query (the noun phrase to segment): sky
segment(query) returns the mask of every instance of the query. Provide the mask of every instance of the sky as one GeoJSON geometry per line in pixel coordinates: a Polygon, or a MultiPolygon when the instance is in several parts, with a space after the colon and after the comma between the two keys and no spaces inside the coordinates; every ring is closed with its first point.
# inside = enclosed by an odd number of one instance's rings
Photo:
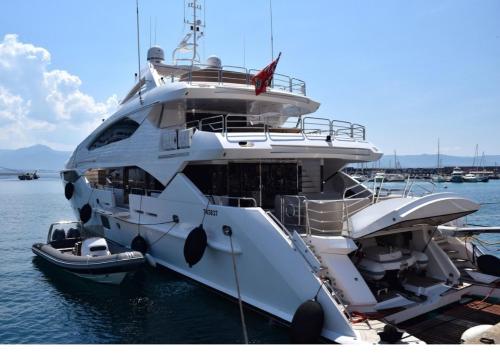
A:
{"type": "MultiPolygon", "coordinates": [[[[475,145],[488,154],[500,154],[500,0],[354,0],[350,1],[322,0],[299,1],[272,0],[275,53],[283,52],[277,71],[307,81],[307,95],[322,104],[315,115],[366,124],[368,139],[387,153],[410,154],[435,153],[440,137],[442,154],[474,156],[475,145]]],[[[0,15],[0,149],[12,149],[42,143],[61,150],[71,150],[107,116],[112,113],[133,84],[138,65],[135,20],[135,0],[36,0],[4,1],[0,15]]],[[[203,59],[215,53],[227,65],[261,68],[271,62],[269,0],[205,0],[205,37],[200,47],[203,59]]],[[[183,0],[140,0],[141,58],[144,64],[148,45],[155,42],[165,49],[166,59],[185,34],[183,0]]]]}

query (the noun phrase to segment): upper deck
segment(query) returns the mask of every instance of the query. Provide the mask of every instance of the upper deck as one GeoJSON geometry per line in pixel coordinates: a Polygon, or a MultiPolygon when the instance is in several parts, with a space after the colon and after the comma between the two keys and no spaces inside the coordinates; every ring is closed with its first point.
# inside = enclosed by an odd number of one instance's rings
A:
{"type": "MultiPolygon", "coordinates": [[[[174,66],[161,63],[154,63],[153,65],[160,78],[160,84],[179,82],[194,83],[208,83],[220,85],[253,86],[252,81],[252,77],[257,74],[260,70],[236,66],[224,66],[216,67],[212,65],[203,64],[199,64],[187,66],[174,66]]],[[[306,96],[306,83],[302,80],[287,75],[275,73],[269,88],[298,95],[306,96]]]]}

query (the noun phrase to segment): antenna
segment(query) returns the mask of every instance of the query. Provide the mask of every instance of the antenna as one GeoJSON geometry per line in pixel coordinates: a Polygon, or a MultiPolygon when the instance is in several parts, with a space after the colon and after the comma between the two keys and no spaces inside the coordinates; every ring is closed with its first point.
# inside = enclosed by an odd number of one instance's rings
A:
{"type": "MultiPolygon", "coordinates": [[[[140,84],[141,79],[140,78],[141,65],[140,60],[140,37],[139,16],[139,0],[136,0],[136,13],[137,33],[137,39],[138,69],[138,77],[137,77],[140,84]]],[[[143,103],[141,91],[140,86],[138,91],[140,104],[142,105],[143,103]]]]}
{"type": "Polygon", "coordinates": [[[205,24],[197,12],[202,10],[202,6],[199,4],[199,0],[190,0],[189,2],[185,3],[188,10],[192,10],[192,17],[188,20],[185,15],[184,23],[189,26],[189,32],[188,32],[174,51],[172,55],[173,63],[176,64],[180,61],[188,61],[192,63],[199,62],[198,45],[199,40],[204,36],[204,30],[205,24]],[[180,58],[176,57],[177,52],[184,53],[189,52],[193,54],[188,58],[180,58]]]}
{"type": "Polygon", "coordinates": [[[269,0],[270,14],[270,21],[271,39],[271,61],[275,60],[274,59],[274,45],[273,26],[273,17],[272,4],[272,0],[269,0]]]}
{"type": "Polygon", "coordinates": [[[150,15],[149,24],[149,48],[151,48],[152,30],[152,20],[150,15]]]}
{"type": "Polygon", "coordinates": [[[246,39],[244,35],[243,38],[243,67],[246,68],[246,39]]]}
{"type": "Polygon", "coordinates": [[[137,44],[138,64],[138,75],[140,81],[141,62],[140,64],[140,36],[139,17],[139,0],[136,0],[136,15],[137,35],[137,44]]]}
{"type": "Polygon", "coordinates": [[[154,43],[157,44],[157,19],[155,16],[154,32],[154,43]]]}

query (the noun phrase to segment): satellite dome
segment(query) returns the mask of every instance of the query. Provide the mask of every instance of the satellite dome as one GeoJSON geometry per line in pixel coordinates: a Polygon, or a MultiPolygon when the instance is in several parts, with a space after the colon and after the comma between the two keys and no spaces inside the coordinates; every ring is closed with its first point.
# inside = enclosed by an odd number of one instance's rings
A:
{"type": "Polygon", "coordinates": [[[211,68],[220,68],[222,67],[222,63],[220,58],[214,55],[213,55],[207,58],[207,65],[211,68]]]}
{"type": "Polygon", "coordinates": [[[156,63],[160,63],[164,61],[165,57],[163,49],[158,46],[152,46],[148,51],[147,56],[147,60],[150,62],[156,63]]]}

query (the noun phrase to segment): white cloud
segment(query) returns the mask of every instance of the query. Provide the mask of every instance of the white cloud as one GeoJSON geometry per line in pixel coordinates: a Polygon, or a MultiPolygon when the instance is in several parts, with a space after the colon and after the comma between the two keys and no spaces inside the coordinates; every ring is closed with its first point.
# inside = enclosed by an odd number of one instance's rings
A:
{"type": "Polygon", "coordinates": [[[0,43],[0,148],[15,148],[38,144],[44,144],[49,145],[56,149],[72,149],[94,128],[118,106],[118,100],[116,96],[112,96],[103,102],[98,102],[90,95],[83,93],[80,89],[82,82],[79,77],[60,69],[50,69],[51,54],[46,49],[30,44],[20,42],[17,35],[7,34],[0,43]]]}

